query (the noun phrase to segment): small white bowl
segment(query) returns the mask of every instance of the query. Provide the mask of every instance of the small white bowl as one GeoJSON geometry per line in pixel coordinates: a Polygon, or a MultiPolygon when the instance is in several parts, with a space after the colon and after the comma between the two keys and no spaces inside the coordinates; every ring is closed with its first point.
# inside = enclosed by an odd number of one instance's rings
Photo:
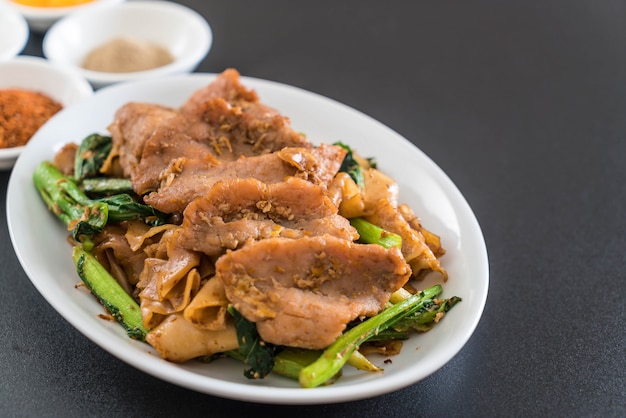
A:
{"type": "Polygon", "coordinates": [[[207,21],[197,12],[183,5],[166,1],[134,1],[119,4],[96,6],[68,15],[53,25],[43,39],[43,53],[51,61],[71,66],[77,69],[96,89],[111,84],[127,81],[160,77],[160,76],[193,72],[207,55],[212,45],[213,38],[212,31],[207,21]],[[94,49],[117,38],[125,38],[158,45],[167,49],[174,58],[174,62],[153,69],[131,72],[105,72],[83,69],[82,64],[88,54],[94,49]]]}
{"type": "Polygon", "coordinates": [[[32,31],[40,33],[44,32],[54,23],[63,17],[71,13],[91,7],[98,4],[113,4],[122,2],[126,0],[93,0],[89,2],[67,7],[36,7],[23,5],[9,0],[0,0],[0,3],[5,3],[10,5],[21,13],[27,21],[32,31]]]}
{"type": "Polygon", "coordinates": [[[30,33],[27,22],[23,16],[13,7],[0,3],[0,61],[6,60],[14,57],[23,51],[28,41],[30,33]]]}
{"type": "MultiPolygon", "coordinates": [[[[57,101],[65,108],[75,104],[93,95],[93,88],[82,75],[72,69],[48,61],[40,57],[28,56],[19,56],[9,60],[0,62],[0,90],[12,88],[17,88],[42,93],[57,101]]],[[[12,167],[25,146],[7,148],[0,148],[0,169],[4,170],[12,167]]]]}

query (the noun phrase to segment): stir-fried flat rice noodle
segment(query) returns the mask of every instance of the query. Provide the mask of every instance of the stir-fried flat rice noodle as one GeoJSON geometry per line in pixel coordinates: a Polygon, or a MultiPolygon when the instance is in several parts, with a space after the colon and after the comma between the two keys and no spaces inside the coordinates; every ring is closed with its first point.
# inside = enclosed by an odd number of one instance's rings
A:
{"type": "Polygon", "coordinates": [[[438,236],[426,230],[410,207],[398,202],[398,184],[355,152],[354,156],[363,174],[363,185],[339,169],[347,154],[346,148],[335,144],[313,144],[291,127],[289,118],[262,103],[256,93],[241,84],[237,70],[227,69],[214,82],[196,91],[179,109],[156,104],[131,102],[118,109],[108,129],[114,145],[101,174],[129,178],[136,195],[152,207],[169,215],[172,223],[152,227],[140,221],[126,221],[109,226],[95,238],[94,254],[140,304],[144,326],[150,331],[145,339],[166,359],[177,363],[238,348],[234,320],[227,310],[230,305],[255,325],[262,340],[281,346],[322,349],[331,344],[353,320],[377,314],[386,306],[392,293],[429,272],[437,272],[447,281],[447,273],[438,260],[445,253],[438,236]],[[359,217],[403,238],[401,248],[362,243],[350,219],[359,217]]]}

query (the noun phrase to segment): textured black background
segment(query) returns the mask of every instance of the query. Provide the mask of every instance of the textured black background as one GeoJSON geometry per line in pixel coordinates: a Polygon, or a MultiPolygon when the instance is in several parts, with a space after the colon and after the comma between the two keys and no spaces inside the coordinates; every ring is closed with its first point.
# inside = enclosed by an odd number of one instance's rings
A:
{"type": "MultiPolygon", "coordinates": [[[[490,260],[490,290],[484,314],[475,333],[457,357],[429,378],[395,393],[373,399],[343,404],[311,406],[276,406],[251,404],[216,398],[165,383],[132,368],[93,344],[62,319],[33,287],[16,259],[8,236],[5,204],[0,205],[0,416],[252,416],[256,415],[313,417],[502,416],[626,416],[625,238],[626,234],[626,2],[605,0],[516,0],[310,1],[182,0],[207,18],[214,32],[214,47],[197,71],[217,72],[235,66],[242,74],[295,85],[335,99],[374,117],[415,143],[451,177],[471,205],[483,229],[490,260]]],[[[24,54],[41,55],[41,35],[32,35],[24,54]]],[[[0,197],[4,203],[10,172],[0,172],[0,197]]]]}

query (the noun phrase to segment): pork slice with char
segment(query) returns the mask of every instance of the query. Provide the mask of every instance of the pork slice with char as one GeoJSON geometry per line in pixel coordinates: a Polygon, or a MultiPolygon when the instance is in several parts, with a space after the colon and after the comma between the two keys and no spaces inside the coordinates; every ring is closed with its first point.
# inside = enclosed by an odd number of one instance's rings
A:
{"type": "Polygon", "coordinates": [[[240,82],[240,74],[234,69],[227,69],[222,73],[209,85],[196,91],[181,107],[181,112],[196,115],[211,126],[219,126],[222,131],[227,133],[230,140],[235,143],[243,143],[252,145],[252,152],[240,152],[234,151],[234,155],[257,155],[263,153],[276,151],[284,147],[308,147],[312,146],[304,136],[291,128],[289,118],[282,115],[279,111],[260,102],[256,92],[245,87],[240,82]]]}
{"type": "Polygon", "coordinates": [[[132,174],[133,185],[136,192],[142,194],[155,190],[163,177],[162,172],[175,160],[182,157],[209,161],[214,163],[233,161],[243,156],[255,156],[280,150],[286,147],[311,147],[304,137],[293,130],[282,116],[277,115],[265,120],[256,119],[236,108],[230,107],[224,99],[217,98],[205,103],[206,117],[201,118],[196,115],[182,113],[160,125],[145,144],[140,160],[132,174]]]}
{"type": "Polygon", "coordinates": [[[327,188],[339,170],[347,152],[343,147],[335,145],[323,144],[312,149],[308,149],[295,147],[286,147],[277,152],[278,157],[286,163],[294,167],[298,170],[298,177],[305,179],[313,183],[327,188]]]}
{"type": "Polygon", "coordinates": [[[286,148],[274,153],[251,157],[241,157],[234,161],[220,163],[213,161],[190,159],[184,159],[174,160],[160,175],[160,184],[157,190],[144,196],[144,202],[165,213],[182,213],[189,202],[196,198],[207,194],[217,182],[240,178],[253,178],[266,183],[276,183],[293,176],[301,178],[326,188],[330,181],[338,171],[346,152],[342,147],[331,145],[322,145],[315,148],[286,148]]]}
{"type": "Polygon", "coordinates": [[[228,252],[220,257],[216,263],[216,275],[223,283],[227,297],[238,311],[247,319],[255,323],[262,339],[273,344],[312,349],[323,349],[329,346],[345,329],[349,322],[361,316],[373,316],[383,309],[391,294],[403,286],[411,275],[410,268],[397,248],[388,249],[372,244],[359,244],[333,236],[316,236],[296,239],[272,238],[253,242],[240,249],[228,252]]]}
{"type": "Polygon", "coordinates": [[[242,158],[229,163],[220,163],[216,165],[212,162],[195,159],[189,159],[183,158],[173,161],[167,169],[162,172],[161,184],[157,191],[152,192],[144,196],[144,202],[165,213],[182,213],[189,202],[198,197],[207,194],[217,182],[231,179],[252,177],[261,179],[268,182],[275,182],[282,181],[286,176],[293,175],[296,170],[288,167],[279,159],[270,154],[265,156],[242,158]]]}
{"type": "Polygon", "coordinates": [[[287,147],[311,147],[312,145],[303,134],[297,132],[291,127],[289,118],[282,115],[274,109],[257,102],[243,102],[239,105],[233,105],[223,98],[211,98],[203,104],[202,112],[194,115],[199,117],[203,121],[211,126],[218,127],[221,136],[229,141],[232,148],[231,153],[236,156],[245,155],[257,155],[278,150],[287,147]]]}
{"type": "Polygon", "coordinates": [[[200,116],[210,123],[217,121],[209,106],[207,111],[207,103],[213,102],[216,99],[222,99],[229,108],[233,108],[255,120],[269,120],[276,116],[281,116],[277,110],[261,103],[256,92],[242,85],[240,81],[240,75],[237,70],[230,68],[224,71],[210,84],[194,92],[181,107],[181,112],[200,116]]]}
{"type": "Polygon", "coordinates": [[[116,111],[114,120],[108,127],[113,143],[113,148],[109,156],[109,161],[119,156],[119,163],[123,170],[123,174],[127,177],[130,177],[133,170],[140,160],[145,144],[159,126],[168,120],[174,117],[178,114],[176,110],[172,108],[154,104],[131,102],[124,105],[116,111]]]}
{"type": "Polygon", "coordinates": [[[289,118],[282,115],[277,111],[260,103],[245,103],[245,106],[230,106],[224,99],[218,98],[205,103],[206,110],[201,114],[201,119],[212,125],[219,125],[225,137],[233,143],[234,153],[237,154],[236,147],[242,148],[238,155],[257,155],[278,150],[285,147],[311,147],[312,145],[303,134],[297,132],[291,127],[289,118]]]}
{"type": "Polygon", "coordinates": [[[337,209],[321,187],[302,179],[291,177],[282,182],[268,184],[252,178],[239,179],[216,183],[209,193],[192,201],[184,211],[182,230],[179,243],[183,247],[213,256],[240,247],[249,241],[277,237],[299,238],[304,236],[323,235],[330,235],[350,240],[358,239],[358,234],[347,219],[337,214],[337,209]]]}
{"type": "Polygon", "coordinates": [[[163,171],[171,167],[180,158],[199,159],[212,163],[233,161],[242,156],[254,156],[277,151],[287,147],[312,147],[311,143],[301,134],[292,129],[288,118],[271,108],[259,103],[257,94],[239,84],[239,74],[234,70],[226,70],[213,83],[195,92],[183,105],[179,111],[162,106],[140,103],[130,103],[120,108],[109,128],[114,141],[114,150],[110,158],[118,157],[125,176],[132,178],[134,191],[141,195],[155,191],[164,178],[163,171]]]}
{"type": "Polygon", "coordinates": [[[214,157],[223,148],[228,150],[228,144],[220,146],[219,135],[219,129],[205,123],[195,116],[182,114],[178,114],[177,116],[166,121],[158,126],[144,146],[140,160],[131,173],[131,178],[135,192],[141,195],[157,189],[161,179],[162,172],[176,162],[176,160],[186,156],[214,164],[220,162],[214,157]]]}
{"type": "Polygon", "coordinates": [[[240,83],[240,73],[235,69],[229,68],[220,73],[213,82],[202,88],[194,92],[181,107],[181,112],[199,115],[203,112],[205,103],[216,98],[222,98],[231,104],[239,104],[242,102],[258,102],[259,98],[255,91],[247,88],[240,83]]]}

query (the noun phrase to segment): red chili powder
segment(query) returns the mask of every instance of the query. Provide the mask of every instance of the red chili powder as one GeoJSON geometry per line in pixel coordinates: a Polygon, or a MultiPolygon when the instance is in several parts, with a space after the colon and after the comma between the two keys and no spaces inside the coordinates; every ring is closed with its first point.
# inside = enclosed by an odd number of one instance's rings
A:
{"type": "Polygon", "coordinates": [[[0,148],[7,148],[25,145],[27,142],[42,125],[56,113],[62,109],[62,105],[44,94],[37,92],[19,89],[2,89],[0,92],[0,148]]]}

